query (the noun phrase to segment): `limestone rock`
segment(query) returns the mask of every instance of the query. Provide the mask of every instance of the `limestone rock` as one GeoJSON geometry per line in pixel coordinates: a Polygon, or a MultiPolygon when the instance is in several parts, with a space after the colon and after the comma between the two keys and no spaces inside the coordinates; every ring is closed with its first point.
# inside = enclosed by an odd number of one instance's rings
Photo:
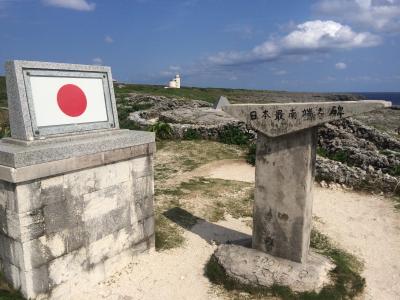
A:
{"type": "Polygon", "coordinates": [[[232,123],[238,123],[237,120],[222,111],[212,109],[208,108],[196,108],[198,109],[190,108],[180,108],[166,111],[160,113],[159,119],[165,122],[177,124],[186,124],[209,125],[209,126],[216,125],[232,123]]]}
{"type": "Polygon", "coordinates": [[[318,292],[326,285],[330,283],[329,271],[336,267],[329,259],[321,255],[311,251],[308,256],[307,262],[303,264],[275,257],[260,251],[253,249],[231,244],[224,244],[219,246],[213,255],[229,276],[245,284],[265,286],[269,287],[275,284],[280,285],[287,286],[292,290],[296,292],[314,291],[318,292]]]}

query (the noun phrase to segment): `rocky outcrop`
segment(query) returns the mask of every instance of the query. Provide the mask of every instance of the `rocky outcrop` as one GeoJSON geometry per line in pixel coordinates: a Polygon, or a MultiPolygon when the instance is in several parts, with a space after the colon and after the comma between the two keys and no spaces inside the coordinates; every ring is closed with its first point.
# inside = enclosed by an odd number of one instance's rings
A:
{"type": "Polygon", "coordinates": [[[316,166],[316,180],[321,183],[322,186],[327,186],[331,183],[337,183],[348,187],[352,187],[359,190],[380,191],[393,194],[400,194],[400,182],[399,178],[388,174],[384,174],[381,170],[369,169],[367,171],[357,167],[352,167],[340,162],[321,157],[317,157],[316,166]]]}
{"type": "Polygon", "coordinates": [[[194,100],[172,99],[161,96],[157,96],[136,94],[132,94],[127,99],[132,107],[143,105],[151,105],[151,107],[145,110],[130,113],[128,118],[140,127],[146,128],[158,121],[165,122],[169,124],[172,130],[172,137],[177,139],[192,138],[197,138],[215,140],[221,140],[222,137],[234,131],[243,133],[247,137],[254,138],[255,133],[251,130],[243,123],[231,117],[227,114],[219,110],[212,109],[210,103],[202,101],[194,100]]]}
{"type": "MultiPolygon", "coordinates": [[[[316,176],[317,180],[329,183],[333,182],[360,189],[370,189],[393,193],[400,193],[399,183],[400,175],[400,140],[354,119],[348,118],[321,126],[318,131],[318,144],[320,156],[317,160],[316,176]]],[[[135,122],[139,127],[146,128],[158,121],[162,121],[168,123],[172,129],[172,138],[183,139],[192,139],[197,138],[224,141],[231,140],[241,133],[246,141],[256,138],[256,133],[249,128],[243,123],[238,121],[221,111],[212,109],[210,103],[196,100],[189,100],[152,95],[130,94],[122,103],[127,107],[140,108],[129,114],[129,119],[135,122]]]]}
{"type": "Polygon", "coordinates": [[[400,141],[371,127],[367,126],[356,120],[350,118],[324,125],[319,128],[319,140],[320,154],[325,156],[345,163],[348,165],[358,167],[366,171],[370,171],[379,170],[384,173],[394,175],[398,172],[396,168],[400,168],[400,141]]]}

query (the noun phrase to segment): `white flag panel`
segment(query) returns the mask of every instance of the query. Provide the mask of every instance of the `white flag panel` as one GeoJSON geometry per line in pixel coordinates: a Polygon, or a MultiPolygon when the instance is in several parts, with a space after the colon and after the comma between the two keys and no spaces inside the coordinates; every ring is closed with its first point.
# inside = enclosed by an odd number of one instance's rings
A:
{"type": "Polygon", "coordinates": [[[30,76],[30,82],[37,127],[64,125],[107,121],[108,119],[102,79],[98,78],[84,78],[62,77],[30,76]],[[70,116],[63,112],[58,102],[57,97],[59,90],[66,85],[73,85],[77,87],[82,91],[86,98],[87,103],[85,110],[78,116],[70,116]]]}

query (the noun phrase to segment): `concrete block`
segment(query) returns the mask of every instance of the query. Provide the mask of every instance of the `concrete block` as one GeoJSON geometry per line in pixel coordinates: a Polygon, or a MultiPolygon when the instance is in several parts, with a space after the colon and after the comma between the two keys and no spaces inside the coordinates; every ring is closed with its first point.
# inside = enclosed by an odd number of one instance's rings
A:
{"type": "Polygon", "coordinates": [[[153,176],[140,177],[142,178],[135,179],[134,192],[134,205],[136,206],[131,208],[132,216],[132,221],[138,220],[142,220],[150,216],[154,215],[154,205],[153,201],[154,189],[154,181],[153,176]]]}
{"type": "Polygon", "coordinates": [[[83,196],[84,202],[83,221],[87,221],[91,219],[98,218],[122,206],[126,206],[132,197],[132,188],[130,182],[126,181],[119,184],[108,187],[95,192],[90,193],[83,196]]]}
{"type": "MultiPolygon", "coordinates": [[[[20,288],[26,297],[46,297],[50,295],[54,299],[65,299],[65,293],[70,293],[82,283],[90,284],[103,280],[106,273],[110,274],[124,267],[131,261],[133,256],[154,247],[154,236],[153,197],[154,189],[152,163],[152,158],[140,157],[136,162],[132,159],[44,178],[22,183],[9,183],[0,181],[0,260],[4,262],[4,271],[15,287],[20,288]]],[[[129,149],[130,153],[149,153],[150,145],[143,145],[129,149]]],[[[119,154],[126,155],[126,149],[119,154]]]]}
{"type": "Polygon", "coordinates": [[[36,209],[31,211],[19,214],[6,210],[6,228],[3,228],[5,234],[15,240],[23,242],[31,240],[43,235],[45,230],[45,222],[42,209],[36,209]]]}
{"type": "Polygon", "coordinates": [[[22,243],[16,241],[7,236],[0,234],[0,259],[3,261],[8,262],[17,267],[22,269],[24,266],[23,252],[22,243]]]}
{"type": "Polygon", "coordinates": [[[130,225],[130,215],[128,207],[123,207],[114,210],[97,218],[88,220],[84,225],[88,235],[88,242],[91,243],[100,239],[106,236],[130,225]]]}
{"type": "Polygon", "coordinates": [[[46,294],[49,288],[49,279],[47,267],[46,265],[42,266],[42,267],[28,271],[20,270],[20,278],[24,280],[21,281],[21,292],[26,296],[32,298],[36,297],[41,294],[46,294]]]}
{"type": "Polygon", "coordinates": [[[148,238],[154,235],[155,231],[155,221],[154,216],[152,216],[147,218],[142,221],[141,221],[143,225],[143,230],[145,238],[148,238]]]}
{"type": "Polygon", "coordinates": [[[95,190],[99,190],[116,185],[120,183],[125,182],[129,180],[130,166],[129,162],[121,162],[103,166],[98,168],[94,168],[95,184],[95,190]]]}
{"type": "Polygon", "coordinates": [[[42,206],[41,197],[41,181],[35,181],[30,183],[18,184],[15,187],[15,197],[14,197],[16,204],[15,211],[19,213],[23,213],[38,209],[42,206]],[[26,200],[29,199],[29,201],[26,200]]]}
{"type": "Polygon", "coordinates": [[[1,263],[1,270],[4,277],[7,282],[13,286],[17,290],[21,288],[21,286],[20,269],[16,266],[7,261],[4,261],[0,259],[1,263]]]}
{"type": "Polygon", "coordinates": [[[125,250],[130,248],[140,240],[144,237],[137,234],[132,234],[132,229],[123,228],[123,229],[118,231],[92,243],[88,247],[88,254],[90,265],[95,265],[111,257],[115,256],[119,253],[125,250]]]}
{"type": "Polygon", "coordinates": [[[64,177],[64,189],[65,197],[79,197],[85,194],[87,194],[95,191],[97,189],[95,188],[96,182],[95,177],[95,173],[94,169],[90,168],[91,169],[87,169],[71,173],[65,174],[64,177]]]}
{"type": "Polygon", "coordinates": [[[55,176],[41,180],[41,193],[40,195],[42,204],[45,205],[49,205],[51,204],[60,202],[65,200],[64,185],[64,176],[62,175],[60,176],[55,176]]]}
{"type": "Polygon", "coordinates": [[[146,176],[151,176],[153,173],[153,157],[151,156],[143,156],[145,157],[136,158],[132,160],[131,165],[131,170],[133,178],[138,178],[146,176]]]}
{"type": "Polygon", "coordinates": [[[83,228],[79,227],[67,229],[60,232],[46,235],[40,237],[22,244],[24,256],[24,269],[27,271],[41,266],[63,255],[81,248],[86,244],[87,236],[83,228]]]}
{"type": "Polygon", "coordinates": [[[48,264],[49,280],[52,285],[58,285],[65,282],[73,280],[75,278],[79,278],[86,269],[87,271],[89,266],[87,258],[87,251],[85,247],[80,249],[72,252],[52,261],[48,264]]]}
{"type": "Polygon", "coordinates": [[[2,209],[6,210],[17,211],[15,197],[14,195],[15,191],[15,185],[11,183],[4,181],[0,180],[0,210],[2,209]]]}
{"type": "Polygon", "coordinates": [[[69,197],[66,195],[67,198],[66,201],[59,202],[48,205],[43,208],[43,213],[45,221],[46,227],[46,234],[51,234],[63,231],[64,229],[68,229],[75,228],[83,225],[82,216],[84,208],[83,199],[79,197],[69,197]]]}

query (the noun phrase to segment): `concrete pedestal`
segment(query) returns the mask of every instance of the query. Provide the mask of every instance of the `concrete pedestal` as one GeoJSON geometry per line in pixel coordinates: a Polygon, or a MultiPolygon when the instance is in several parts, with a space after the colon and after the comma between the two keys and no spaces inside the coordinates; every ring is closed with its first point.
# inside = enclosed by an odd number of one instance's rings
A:
{"type": "Polygon", "coordinates": [[[258,133],[256,156],[256,185],[253,223],[253,248],[275,256],[298,262],[305,262],[309,248],[310,235],[311,231],[313,186],[316,154],[316,128],[311,128],[294,133],[273,138],[268,137],[262,133],[258,133]]]}
{"type": "Polygon", "coordinates": [[[42,141],[26,142],[11,139],[0,142],[0,245],[0,267],[7,280],[27,298],[48,297],[55,299],[63,299],[81,286],[99,282],[131,262],[134,255],[154,248],[153,173],[153,153],[155,149],[154,137],[152,133],[115,130],[110,132],[47,139],[42,141]]]}

